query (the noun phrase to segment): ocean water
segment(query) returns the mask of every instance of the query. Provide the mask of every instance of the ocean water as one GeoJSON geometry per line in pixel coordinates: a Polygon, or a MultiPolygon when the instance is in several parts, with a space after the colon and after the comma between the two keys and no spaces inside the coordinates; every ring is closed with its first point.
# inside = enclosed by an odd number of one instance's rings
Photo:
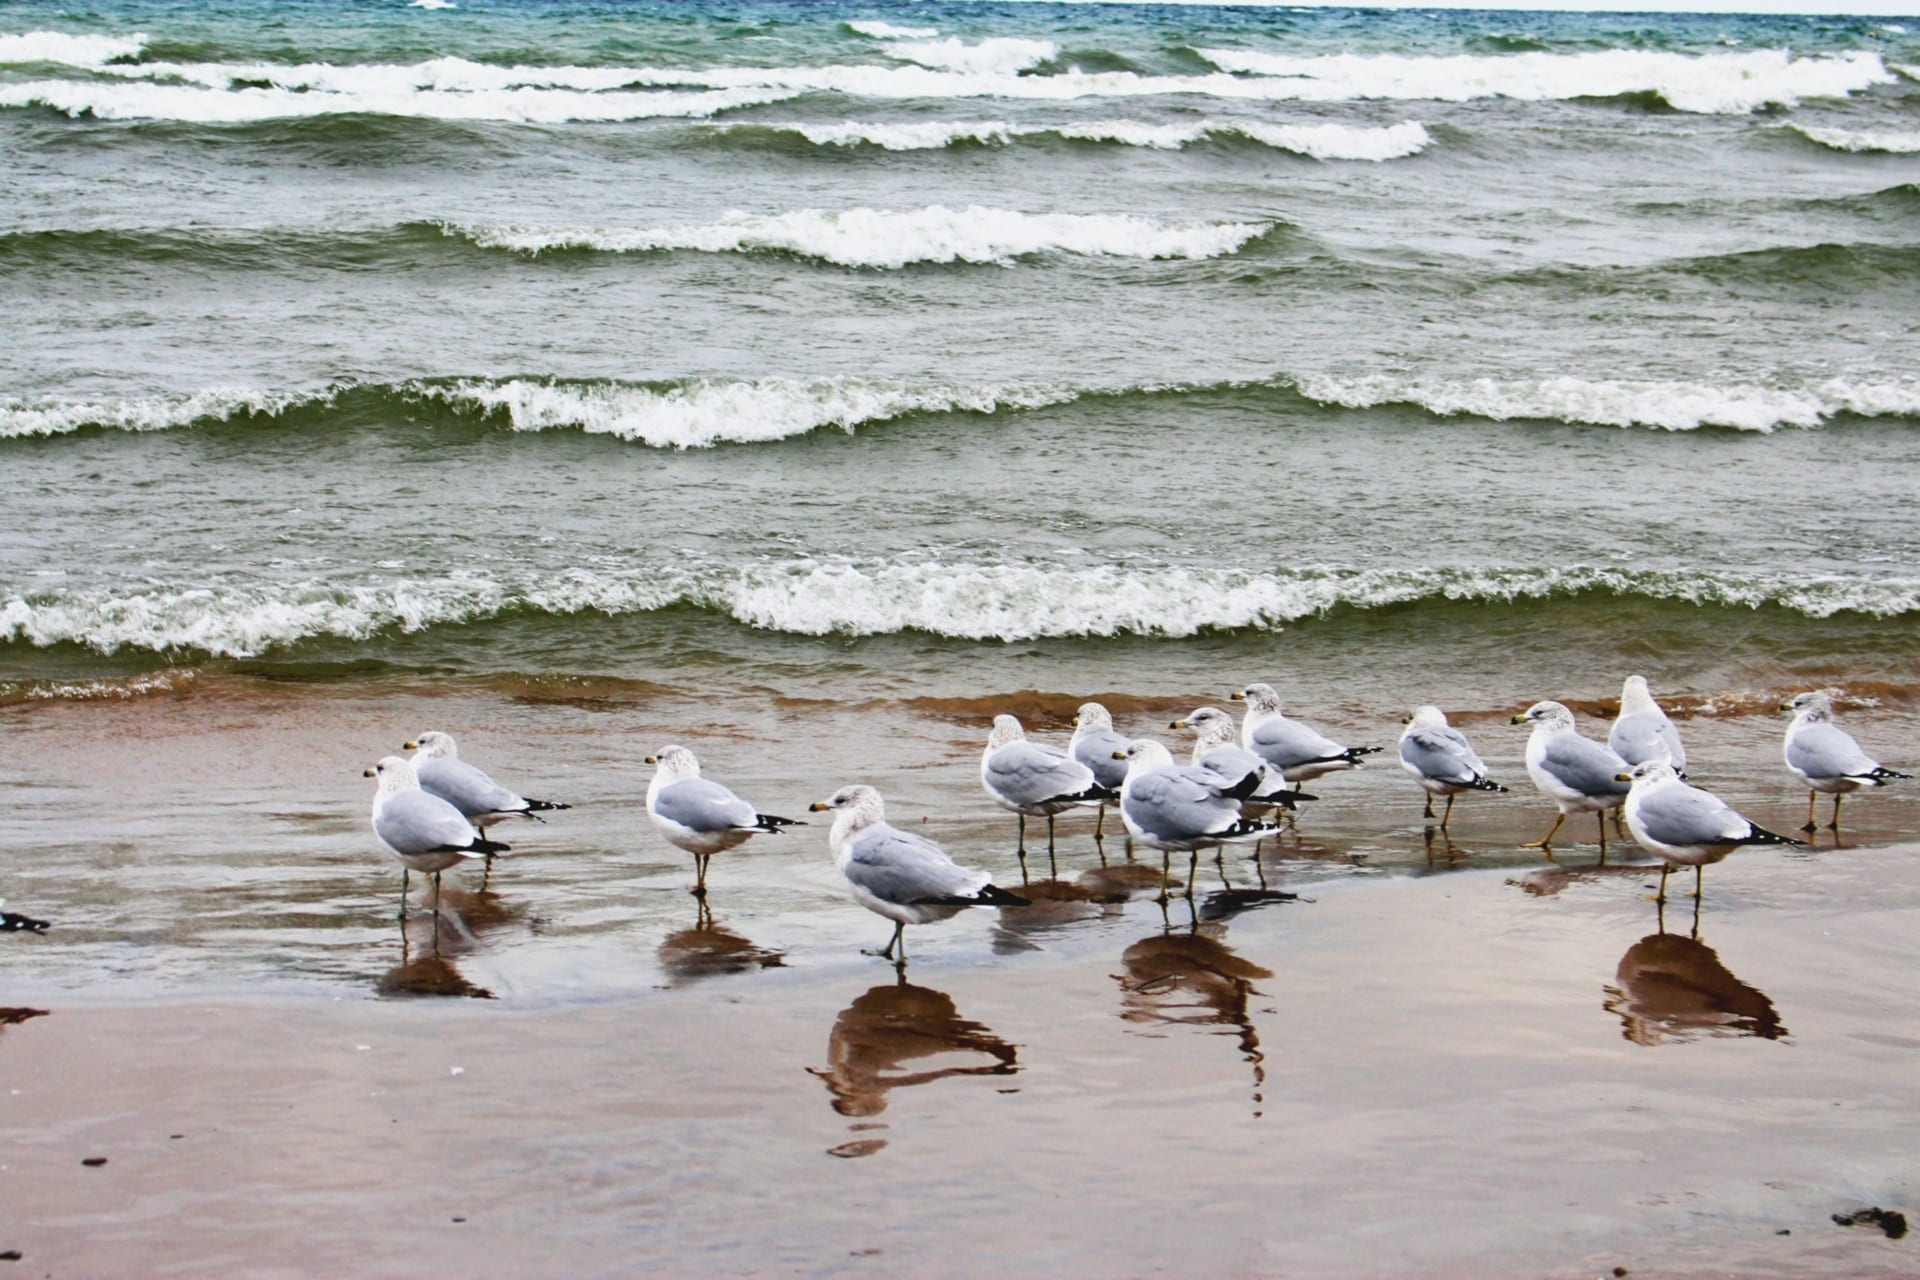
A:
{"type": "MultiPolygon", "coordinates": [[[[340,770],[431,724],[368,722],[383,704],[434,717],[531,794],[542,779],[633,805],[643,752],[672,735],[719,756],[734,783],[877,778],[954,820],[982,816],[970,760],[999,706],[1056,732],[1082,696],[1105,695],[1143,731],[1171,707],[1264,678],[1306,716],[1388,743],[1406,704],[1431,700],[1491,723],[1543,696],[1598,713],[1638,669],[1759,789],[1782,692],[1832,684],[1891,761],[1920,719],[1920,21],[1020,3],[186,3],[10,3],[0,10],[0,698],[18,776],[48,797],[4,822],[41,902],[144,869],[157,911],[221,880],[167,881],[168,851],[208,852],[223,869],[280,841],[343,870],[312,893],[326,903],[373,858],[357,776],[283,802],[261,761],[277,725],[340,770]],[[214,788],[228,753],[249,754],[238,829],[206,832],[151,758],[96,794],[51,743],[105,726],[130,739],[171,726],[170,766],[214,788]],[[103,842],[131,859],[95,875],[103,842]],[[632,740],[580,746],[611,723],[632,740]]],[[[575,813],[568,838],[678,878],[677,856],[631,824],[616,836],[575,813]]],[[[1518,766],[1513,734],[1484,750],[1518,766]]]]}

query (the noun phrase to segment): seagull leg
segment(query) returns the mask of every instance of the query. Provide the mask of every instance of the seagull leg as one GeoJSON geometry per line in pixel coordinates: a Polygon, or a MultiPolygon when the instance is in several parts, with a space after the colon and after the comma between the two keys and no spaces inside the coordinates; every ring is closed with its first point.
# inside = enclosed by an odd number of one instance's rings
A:
{"type": "Polygon", "coordinates": [[[403,865],[403,879],[398,916],[403,923],[407,915],[407,904],[409,888],[409,869],[403,865]]]}
{"type": "Polygon", "coordinates": [[[1232,888],[1224,862],[1223,847],[1216,846],[1216,868],[1220,876],[1223,887],[1229,890],[1232,888]]]}
{"type": "Polygon", "coordinates": [[[894,931],[887,944],[884,948],[867,950],[863,949],[863,954],[882,958],[893,959],[896,945],[899,946],[902,959],[904,959],[904,947],[903,938],[904,922],[896,921],[894,931]]]}
{"type": "Polygon", "coordinates": [[[1194,895],[1195,881],[1197,877],[1197,850],[1190,852],[1190,864],[1185,896],[1191,901],[1194,895]]]}
{"type": "Polygon", "coordinates": [[[1567,816],[1562,811],[1556,818],[1554,823],[1545,836],[1537,841],[1524,844],[1524,848],[1550,849],[1552,837],[1557,832],[1567,816]]]}
{"type": "Polygon", "coordinates": [[[694,896],[704,899],[706,892],[705,880],[708,862],[711,855],[696,853],[696,885],[691,891],[694,896]]]}
{"type": "Polygon", "coordinates": [[[1696,913],[1698,908],[1698,901],[1703,895],[1703,878],[1704,864],[1696,864],[1696,886],[1693,896],[1696,901],[1696,913]]]}
{"type": "Polygon", "coordinates": [[[1024,842],[1025,814],[1017,814],[1018,829],[1017,846],[1017,851],[1023,862],[1026,854],[1024,842]]]}
{"type": "Polygon", "coordinates": [[[1457,796],[1449,792],[1444,812],[1439,825],[1441,830],[1445,831],[1450,821],[1451,812],[1457,796]]]}
{"type": "Polygon", "coordinates": [[[1838,818],[1843,794],[1836,792],[1834,796],[1832,819],[1829,825],[1830,830],[1839,831],[1838,818]]]}
{"type": "Polygon", "coordinates": [[[1158,901],[1164,906],[1168,899],[1169,895],[1168,891],[1170,886],[1170,855],[1168,851],[1163,849],[1162,881],[1158,901]]]}
{"type": "Polygon", "coordinates": [[[1436,816],[1433,809],[1431,792],[1426,794],[1423,816],[1426,820],[1433,820],[1436,816]]]}
{"type": "Polygon", "coordinates": [[[1806,823],[1800,828],[1803,832],[1812,833],[1818,830],[1815,811],[1817,796],[1817,792],[1809,790],[1809,809],[1806,823]]]}
{"type": "Polygon", "coordinates": [[[436,871],[432,874],[433,886],[433,900],[432,913],[436,922],[436,944],[438,935],[438,921],[440,913],[440,903],[441,873],[436,871]]]}
{"type": "Polygon", "coordinates": [[[1095,832],[1094,837],[1097,843],[1103,839],[1103,830],[1105,810],[1107,806],[1103,803],[1098,807],[1095,832]]]}
{"type": "Polygon", "coordinates": [[[1603,810],[1597,814],[1601,855],[1603,862],[1607,849],[1607,812],[1603,810]]]}
{"type": "Polygon", "coordinates": [[[1047,814],[1048,834],[1049,877],[1057,880],[1058,876],[1055,849],[1055,815],[1047,814]]]}
{"type": "Polygon", "coordinates": [[[1671,864],[1663,862],[1659,886],[1655,901],[1663,907],[1666,901],[1666,891],[1668,878],[1671,870],[1671,864]]]}

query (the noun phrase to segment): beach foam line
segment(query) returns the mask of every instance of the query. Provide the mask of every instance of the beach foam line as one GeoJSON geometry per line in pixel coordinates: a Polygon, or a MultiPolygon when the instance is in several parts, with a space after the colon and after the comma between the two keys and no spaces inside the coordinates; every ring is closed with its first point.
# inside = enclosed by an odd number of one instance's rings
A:
{"type": "Polygon", "coordinates": [[[1054,137],[1070,140],[1176,151],[1208,140],[1242,138],[1273,148],[1323,160],[1387,161],[1421,153],[1433,138],[1419,121],[1405,121],[1385,127],[1338,123],[1278,124],[1208,120],[1190,124],[1157,125],[1120,119],[1020,129],[1003,120],[947,121],[903,123],[845,121],[839,123],[763,122],[711,126],[726,132],[776,131],[796,135],[817,146],[871,146],[891,151],[936,150],[961,145],[1008,145],[1032,139],[1054,137]]]}
{"type": "Polygon", "coordinates": [[[917,40],[931,39],[940,35],[937,27],[905,27],[879,20],[852,20],[845,24],[852,32],[880,40],[900,39],[917,40]]]}
{"type": "Polygon", "coordinates": [[[1920,131],[1870,130],[1819,127],[1794,123],[1785,127],[1813,142],[1833,150],[1856,153],[1868,152],[1896,154],[1920,154],[1920,131]]]}
{"type": "Polygon", "coordinates": [[[113,60],[138,57],[147,46],[147,35],[112,36],[89,34],[80,35],[41,30],[15,34],[0,33],[0,66],[47,65],[71,67],[90,70],[103,67],[113,60]]]}
{"type": "Polygon", "coordinates": [[[1058,47],[1051,41],[1004,37],[987,38],[970,45],[953,36],[942,40],[923,39],[889,42],[884,51],[890,56],[932,69],[967,74],[1012,76],[1038,67],[1056,57],[1058,47]]]}
{"type": "Polygon", "coordinates": [[[155,120],[224,125],[351,115],[370,115],[452,121],[478,121],[523,124],[602,123],[675,118],[706,118],[731,110],[776,102],[792,96],[790,92],[766,89],[733,90],[584,92],[541,88],[511,88],[454,92],[418,89],[371,92],[317,92],[271,86],[251,86],[230,90],[171,84],[112,84],[67,80],[43,80],[0,85],[0,108],[45,108],[76,118],[134,121],[155,120]]]}
{"type": "Polygon", "coordinates": [[[733,379],[706,377],[644,382],[527,378],[416,379],[392,384],[343,384],[301,391],[217,388],[186,394],[123,398],[0,397],[0,440],[61,435],[85,429],[141,431],[210,427],[241,420],[266,422],[366,401],[400,408],[430,404],[517,431],[579,430],[660,448],[680,449],[775,442],[831,428],[849,432],[919,415],[1023,413],[1088,399],[1230,395],[1284,398],[1278,409],[1360,410],[1402,405],[1439,417],[1680,431],[1724,429],[1765,433],[1784,428],[1817,428],[1842,415],[1920,420],[1920,378],[1838,377],[1796,386],[1584,379],[1567,376],[1535,379],[1442,379],[1397,375],[1284,375],[1263,380],[1115,385],[1052,383],[975,383],[851,377],[733,379]]]}
{"type": "Polygon", "coordinates": [[[972,641],[1016,641],[1055,637],[1189,637],[1212,631],[1271,630],[1340,608],[1368,610],[1431,602],[1499,603],[1595,595],[1724,608],[1778,607],[1815,619],[1852,611],[1884,618],[1920,612],[1920,578],[1803,577],[1649,571],[1608,566],[1545,569],[1295,570],[1268,572],[1137,564],[1062,565],[801,559],[789,562],[637,568],[625,571],[573,568],[544,577],[515,579],[480,573],[259,585],[185,584],[0,594],[0,644],[78,645],[107,655],[129,650],[245,659],[315,641],[349,641],[521,617],[634,616],[682,607],[710,611],[756,630],[806,636],[920,633],[972,641]]]}
{"type": "Polygon", "coordinates": [[[729,213],[715,223],[657,227],[544,229],[443,224],[444,233],[483,247],[534,255],[566,250],[623,253],[686,251],[717,253],[781,252],[848,267],[896,269],[916,264],[966,263],[1010,266],[1020,257],[1051,253],[1148,259],[1214,258],[1231,254],[1275,228],[1276,223],[1170,223],[1127,215],[1079,214],[1036,214],[977,206],[956,210],[937,205],[901,212],[858,208],[839,212],[805,209],[776,214],[729,213]]]}
{"type": "Polygon", "coordinates": [[[1487,98],[1558,100],[1654,94],[1676,110],[1698,113],[1744,114],[1766,106],[1793,106],[1805,98],[1840,98],[1895,80],[1878,54],[1867,50],[1797,58],[1783,49],[1697,55],[1641,50],[1608,50],[1571,53],[1530,52],[1489,56],[1329,55],[1303,56],[1219,48],[1201,48],[1194,51],[1223,70],[1239,75],[1281,79],[1295,84],[1301,96],[1328,100],[1368,98],[1462,101],[1487,98]]]}

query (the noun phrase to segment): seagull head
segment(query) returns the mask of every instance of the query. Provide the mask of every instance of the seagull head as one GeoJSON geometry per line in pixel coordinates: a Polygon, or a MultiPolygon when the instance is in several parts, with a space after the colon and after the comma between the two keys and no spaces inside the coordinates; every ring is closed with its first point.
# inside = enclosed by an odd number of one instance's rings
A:
{"type": "Polygon", "coordinates": [[[418,760],[441,758],[457,758],[457,749],[452,735],[438,731],[428,731],[419,734],[414,739],[403,744],[403,749],[414,750],[418,760]]]}
{"type": "Polygon", "coordinates": [[[1671,780],[1678,780],[1678,775],[1669,762],[1663,761],[1647,761],[1636,766],[1630,771],[1615,775],[1615,780],[1631,782],[1636,788],[1649,787],[1671,780]]]}
{"type": "Polygon", "coordinates": [[[1209,747],[1235,742],[1237,738],[1237,727],[1230,713],[1212,706],[1201,706],[1184,718],[1171,722],[1169,727],[1175,729],[1189,728],[1195,731],[1200,746],[1209,747]]]}
{"type": "Polygon", "coordinates": [[[1574,725],[1573,713],[1563,704],[1555,701],[1542,701],[1534,704],[1528,710],[1513,717],[1511,723],[1516,724],[1531,723],[1538,727],[1554,729],[1572,729],[1574,725]]]}
{"type": "Polygon", "coordinates": [[[885,816],[884,800],[876,789],[867,785],[855,784],[841,788],[825,801],[816,801],[809,805],[809,812],[835,811],[836,815],[833,826],[833,838],[838,839],[844,831],[864,827],[883,821],[885,816]]]}
{"type": "Polygon", "coordinates": [[[989,751],[998,749],[1014,742],[1023,741],[1025,737],[1024,731],[1018,719],[1008,714],[995,715],[987,746],[989,751]]]}
{"type": "Polygon", "coordinates": [[[1825,691],[1809,691],[1801,693],[1782,705],[1781,710],[1794,713],[1797,718],[1810,722],[1830,720],[1832,715],[1832,697],[1825,691]]]}
{"type": "Polygon", "coordinates": [[[1429,704],[1414,708],[1402,719],[1402,723],[1417,729],[1429,729],[1447,727],[1449,723],[1444,712],[1436,706],[1429,704]]]}
{"type": "Polygon", "coordinates": [[[378,778],[376,797],[385,797],[418,787],[417,775],[411,763],[403,757],[387,756],[362,772],[364,776],[378,778]]]}
{"type": "Polygon", "coordinates": [[[1237,701],[1244,701],[1248,704],[1249,714],[1273,714],[1281,712],[1281,701],[1276,691],[1269,685],[1262,683],[1255,683],[1231,694],[1230,699],[1237,701]]]}
{"type": "Polygon", "coordinates": [[[1076,712],[1075,731],[1113,730],[1113,721],[1108,709],[1098,702],[1088,702],[1081,705],[1076,712]]]}
{"type": "Polygon", "coordinates": [[[670,744],[660,748],[658,752],[645,758],[645,763],[655,764],[657,777],[671,779],[687,778],[700,776],[700,766],[697,758],[691,750],[681,746],[670,744]]]}

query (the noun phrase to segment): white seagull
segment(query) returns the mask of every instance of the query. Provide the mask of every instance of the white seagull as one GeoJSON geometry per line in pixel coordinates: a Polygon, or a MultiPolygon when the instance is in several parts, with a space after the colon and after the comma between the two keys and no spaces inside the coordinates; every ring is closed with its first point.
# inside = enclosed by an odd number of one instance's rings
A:
{"type": "Polygon", "coordinates": [[[1019,815],[1018,855],[1025,861],[1024,828],[1027,816],[1045,816],[1048,823],[1048,855],[1054,852],[1054,816],[1070,808],[1103,804],[1116,798],[1113,791],[1098,784],[1093,770],[1057,747],[1027,740],[1019,720],[1007,714],[996,715],[981,761],[981,779],[984,790],[997,803],[1019,815]]]}
{"type": "Polygon", "coordinates": [[[1263,806],[1294,809],[1298,801],[1316,799],[1289,784],[1283,775],[1262,757],[1239,744],[1239,730],[1231,714],[1217,707],[1201,706],[1182,719],[1170,722],[1169,729],[1192,729],[1196,735],[1190,762],[1231,780],[1241,779],[1252,771],[1261,774],[1260,782],[1244,802],[1245,807],[1263,806]]]}
{"type": "Polygon", "coordinates": [[[1153,739],[1136,739],[1125,753],[1129,767],[1120,795],[1120,812],[1129,831],[1138,839],[1163,852],[1163,898],[1168,885],[1170,852],[1185,851],[1190,855],[1188,892],[1191,896],[1199,849],[1219,847],[1230,841],[1258,838],[1281,829],[1276,824],[1242,816],[1240,806],[1261,780],[1257,772],[1232,780],[1201,766],[1177,766],[1165,745],[1153,739]]]}
{"type": "Polygon", "coordinates": [[[1625,678],[1622,690],[1619,712],[1609,732],[1608,746],[1632,766],[1659,759],[1670,763],[1678,775],[1684,777],[1686,770],[1686,754],[1677,731],[1662,709],[1652,698],[1646,678],[1636,674],[1625,678]]]}
{"type": "Polygon", "coordinates": [[[1545,837],[1522,847],[1546,849],[1568,814],[1592,812],[1598,816],[1602,857],[1607,847],[1605,811],[1623,804],[1629,785],[1619,777],[1628,771],[1628,763],[1607,746],[1578,735],[1571,710],[1557,701],[1542,701],[1512,718],[1511,724],[1533,723],[1525,755],[1527,771],[1539,790],[1558,805],[1560,812],[1545,837]]]}
{"type": "MultiPolygon", "coordinates": [[[[1075,725],[1068,749],[1072,758],[1092,771],[1096,785],[1117,792],[1125,776],[1126,765],[1119,755],[1131,741],[1114,730],[1110,712],[1099,702],[1087,702],[1078,707],[1075,725]]],[[[1101,841],[1107,800],[1100,803],[1094,839],[1101,841]]]]}
{"type": "Polygon", "coordinates": [[[646,792],[646,809],[654,827],[672,844],[696,855],[696,896],[705,896],[705,877],[712,854],[734,848],[757,833],[779,833],[782,827],[807,824],[758,812],[724,785],[702,777],[699,763],[692,750],[670,744],[644,760],[657,768],[646,792]]]}
{"type": "Polygon", "coordinates": [[[1242,723],[1242,745],[1261,756],[1291,782],[1300,783],[1328,773],[1360,767],[1362,757],[1381,751],[1378,747],[1345,747],[1303,723],[1287,718],[1282,712],[1279,696],[1269,684],[1257,683],[1229,695],[1234,700],[1245,701],[1249,707],[1242,723]]]}
{"type": "Polygon", "coordinates": [[[1632,784],[1624,804],[1625,823],[1637,842],[1664,861],[1656,901],[1665,903],[1667,879],[1674,865],[1693,865],[1696,869],[1695,899],[1699,898],[1704,865],[1719,861],[1742,844],[1769,844],[1804,846],[1804,842],[1761,829],[1713,794],[1683,782],[1672,765],[1664,761],[1648,761],[1619,776],[1632,784]]]}
{"type": "Polygon", "coordinates": [[[1826,692],[1802,692],[1780,708],[1795,713],[1784,739],[1785,765],[1810,788],[1808,817],[1802,831],[1817,831],[1815,816],[1817,793],[1825,792],[1834,796],[1831,828],[1836,830],[1842,795],[1867,787],[1879,787],[1894,779],[1910,779],[1912,775],[1886,768],[1865,754],[1852,737],[1832,723],[1832,700],[1826,692]]]}
{"type": "Polygon", "coordinates": [[[906,963],[903,927],[946,919],[969,906],[1026,906],[1029,901],[992,885],[989,873],[961,868],[938,846],[923,837],[897,829],[885,821],[884,800],[871,786],[855,785],[842,788],[829,799],[809,805],[810,811],[835,811],[828,841],[855,902],[895,922],[894,932],[885,948],[866,953],[893,959],[899,967],[906,963]]]}
{"type": "Polygon", "coordinates": [[[1397,747],[1402,766],[1426,792],[1424,818],[1433,819],[1432,796],[1445,795],[1448,801],[1438,827],[1445,832],[1456,796],[1468,790],[1506,792],[1508,788],[1491,780],[1486,765],[1461,732],[1450,725],[1444,713],[1437,706],[1423,705],[1410,712],[1397,747]]]}
{"type": "Polygon", "coordinates": [[[481,831],[504,818],[523,816],[540,822],[539,813],[571,808],[564,803],[526,798],[500,785],[481,770],[460,759],[452,735],[438,731],[426,731],[404,745],[404,749],[416,751],[411,761],[422,789],[451,803],[481,831]]]}
{"type": "Polygon", "coordinates": [[[378,839],[401,860],[404,869],[400,917],[405,918],[409,871],[431,874],[434,887],[434,915],[439,913],[440,872],[468,859],[481,860],[509,851],[508,845],[484,839],[464,815],[448,801],[422,790],[412,765],[403,757],[387,756],[363,773],[378,780],[371,808],[372,827],[378,839]]]}

